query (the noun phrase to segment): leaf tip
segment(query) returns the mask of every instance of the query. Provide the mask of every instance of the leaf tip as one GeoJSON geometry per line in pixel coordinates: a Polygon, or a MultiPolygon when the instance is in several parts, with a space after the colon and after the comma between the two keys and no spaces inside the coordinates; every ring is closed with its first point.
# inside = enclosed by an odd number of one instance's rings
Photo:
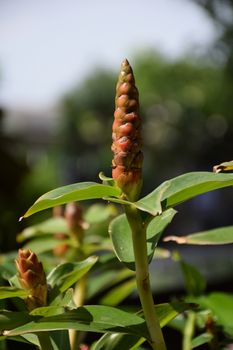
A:
{"type": "Polygon", "coordinates": [[[168,236],[164,238],[163,241],[166,242],[173,241],[179,244],[186,244],[187,242],[187,241],[186,237],[170,236],[168,236]]]}

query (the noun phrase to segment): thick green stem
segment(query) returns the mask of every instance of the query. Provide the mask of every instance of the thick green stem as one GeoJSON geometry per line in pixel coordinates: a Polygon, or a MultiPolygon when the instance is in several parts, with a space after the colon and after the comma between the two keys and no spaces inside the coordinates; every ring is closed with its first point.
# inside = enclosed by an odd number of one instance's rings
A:
{"type": "Polygon", "coordinates": [[[51,342],[51,340],[49,336],[48,332],[41,332],[37,334],[40,345],[40,350],[54,350],[54,348],[51,342]]]}
{"type": "Polygon", "coordinates": [[[186,323],[184,331],[182,349],[185,350],[191,350],[192,348],[192,338],[194,333],[195,325],[195,318],[196,316],[194,312],[189,310],[186,323]]]}
{"type": "Polygon", "coordinates": [[[132,231],[132,235],[134,251],[135,258],[136,274],[136,278],[138,291],[144,315],[147,325],[148,329],[151,339],[150,344],[154,350],[166,350],[166,346],[164,340],[161,328],[155,311],[153,298],[150,283],[148,264],[147,253],[146,232],[146,228],[143,223],[141,218],[140,213],[137,209],[131,206],[126,206],[125,209],[126,215],[132,231]]]}

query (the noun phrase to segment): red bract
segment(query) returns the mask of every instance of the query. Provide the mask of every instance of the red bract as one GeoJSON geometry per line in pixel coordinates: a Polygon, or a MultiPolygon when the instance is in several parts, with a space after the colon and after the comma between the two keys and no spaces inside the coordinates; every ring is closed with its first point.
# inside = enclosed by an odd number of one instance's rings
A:
{"type": "Polygon", "coordinates": [[[137,199],[141,189],[142,181],[142,168],[143,156],[141,150],[142,143],[141,136],[141,124],[139,114],[139,106],[138,91],[135,85],[135,81],[132,69],[128,61],[125,59],[122,63],[120,72],[116,88],[115,108],[113,128],[112,129],[112,150],[114,154],[114,157],[112,161],[112,176],[116,183],[123,193],[123,197],[133,201],[137,199]]]}
{"type": "Polygon", "coordinates": [[[22,250],[20,249],[18,252],[18,257],[16,260],[16,265],[18,272],[18,277],[22,288],[29,291],[29,294],[26,300],[27,305],[29,310],[31,310],[37,307],[44,306],[46,305],[47,297],[47,289],[46,276],[42,264],[38,260],[37,255],[28,249],[22,250]]]}

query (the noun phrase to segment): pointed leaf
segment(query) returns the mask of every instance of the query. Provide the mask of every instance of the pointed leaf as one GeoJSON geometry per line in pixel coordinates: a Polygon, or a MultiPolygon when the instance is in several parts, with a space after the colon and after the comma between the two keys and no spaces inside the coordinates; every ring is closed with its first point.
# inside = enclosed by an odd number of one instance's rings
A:
{"type": "Polygon", "coordinates": [[[138,343],[139,339],[140,341],[140,336],[134,336],[126,334],[116,333],[110,334],[112,333],[107,333],[102,336],[94,346],[91,350],[112,350],[117,349],[126,350],[130,350],[136,345],[137,345],[136,349],[138,349],[138,345],[142,344],[145,340],[145,338],[143,338],[142,342],[138,343]]]}
{"type": "Polygon", "coordinates": [[[214,315],[216,319],[217,324],[219,324],[224,327],[225,331],[232,335],[233,336],[232,314],[233,306],[233,297],[231,294],[219,292],[214,292],[206,296],[205,296],[194,298],[187,298],[196,303],[198,304],[203,308],[207,308],[211,310],[214,315]]]}
{"type": "Polygon", "coordinates": [[[33,321],[15,329],[10,331],[4,332],[4,335],[10,336],[17,335],[21,335],[27,333],[33,333],[43,331],[50,331],[62,329],[73,329],[90,332],[98,332],[102,333],[107,332],[115,332],[126,333],[144,337],[149,339],[146,323],[141,317],[112,307],[92,305],[94,306],[90,306],[80,307],[76,310],[68,311],[58,316],[37,318],[33,321]]]}
{"type": "Polygon", "coordinates": [[[229,244],[233,243],[233,226],[226,226],[228,227],[223,227],[200,232],[192,234],[185,236],[168,236],[163,240],[166,241],[174,241],[179,244],[185,244],[206,245],[218,245],[229,244]]]}
{"type": "Polygon", "coordinates": [[[30,238],[37,236],[49,234],[55,234],[59,232],[65,233],[68,234],[69,232],[68,226],[66,221],[64,218],[60,217],[55,217],[44,221],[39,224],[31,226],[26,228],[18,235],[17,236],[17,242],[21,242],[30,238]]]}
{"type": "MultiPolygon", "coordinates": [[[[129,335],[117,333],[113,334],[108,333],[103,336],[100,339],[94,346],[93,350],[111,350],[115,349],[128,350],[134,350],[138,349],[139,345],[143,344],[147,340],[144,338],[139,336],[137,337],[129,335]]],[[[174,303],[168,304],[169,303],[160,304],[155,306],[155,310],[160,322],[160,326],[163,327],[168,323],[181,312],[186,310],[192,308],[192,305],[185,303],[180,303],[176,302],[178,303],[174,303]]],[[[138,315],[144,315],[141,310],[138,315]]]]}
{"type": "Polygon", "coordinates": [[[192,349],[194,349],[204,344],[208,343],[212,340],[213,336],[211,333],[204,333],[194,338],[191,343],[192,349]]]}
{"type": "MultiPolygon", "coordinates": [[[[131,270],[135,271],[134,255],[133,248],[133,244],[131,234],[131,230],[125,214],[122,214],[116,218],[112,221],[109,227],[109,232],[112,239],[113,244],[115,252],[119,260],[125,264],[131,270]]],[[[156,246],[161,235],[163,231],[172,220],[176,212],[175,210],[170,209],[152,219],[147,228],[147,243],[148,261],[150,262],[153,256],[156,246]]]]}
{"type": "Polygon", "coordinates": [[[0,299],[3,299],[17,297],[24,298],[28,296],[28,291],[19,288],[13,287],[0,287],[0,299]]]}
{"type": "Polygon", "coordinates": [[[115,187],[100,184],[93,182],[83,182],[81,183],[77,183],[57,188],[48,192],[40,197],[28,210],[23,217],[27,217],[33,214],[42,210],[47,209],[59,205],[65,204],[72,201],[78,201],[92,199],[102,198],[106,196],[114,196],[118,197],[121,193],[119,189],[115,187]]]}
{"type": "Polygon", "coordinates": [[[116,287],[112,289],[106,294],[105,294],[103,298],[101,298],[101,303],[105,305],[113,306],[117,306],[135,290],[136,290],[136,282],[135,278],[133,278],[122,283],[116,287]]]}
{"type": "Polygon", "coordinates": [[[233,185],[233,174],[218,174],[210,172],[193,172],[184,174],[169,180],[163,183],[157,188],[152,192],[145,197],[134,203],[139,208],[144,211],[151,213],[152,215],[156,215],[161,212],[161,204],[164,209],[175,206],[187,200],[204,193],[214,190],[233,185]]]}
{"type": "Polygon", "coordinates": [[[201,295],[204,291],[206,287],[206,282],[205,280],[198,270],[193,266],[182,260],[181,259],[180,263],[184,278],[186,290],[189,295],[197,295],[195,296],[201,295]]]}
{"type": "Polygon", "coordinates": [[[217,173],[224,171],[232,171],[233,169],[233,159],[232,161],[224,162],[220,164],[213,167],[213,171],[217,173]]]}
{"type": "Polygon", "coordinates": [[[53,286],[58,285],[60,291],[63,292],[69,288],[87,273],[91,268],[97,261],[98,257],[94,256],[90,256],[90,257],[83,261],[79,262],[69,262],[59,265],[53,270],[51,272],[48,277],[48,283],[52,285],[53,286]]]}

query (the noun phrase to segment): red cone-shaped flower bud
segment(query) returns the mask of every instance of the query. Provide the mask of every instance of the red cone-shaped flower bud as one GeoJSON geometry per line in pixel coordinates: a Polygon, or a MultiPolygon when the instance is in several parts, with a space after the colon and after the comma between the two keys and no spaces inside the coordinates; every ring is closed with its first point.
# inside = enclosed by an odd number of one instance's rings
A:
{"type": "Polygon", "coordinates": [[[25,289],[29,291],[29,294],[26,300],[26,303],[29,310],[32,310],[37,307],[45,306],[47,301],[47,287],[46,276],[42,264],[38,260],[37,255],[28,249],[22,250],[20,249],[18,252],[18,257],[16,260],[16,265],[18,272],[18,276],[21,286],[25,289]]]}
{"type": "Polygon", "coordinates": [[[124,196],[131,201],[136,201],[141,190],[142,180],[142,168],[143,156],[141,150],[142,143],[141,136],[141,124],[139,114],[139,106],[138,91],[135,85],[135,81],[133,72],[129,63],[126,59],[122,62],[121,69],[116,88],[115,110],[114,117],[114,121],[112,131],[112,150],[114,154],[112,162],[112,176],[118,185],[122,190],[124,196]]]}

